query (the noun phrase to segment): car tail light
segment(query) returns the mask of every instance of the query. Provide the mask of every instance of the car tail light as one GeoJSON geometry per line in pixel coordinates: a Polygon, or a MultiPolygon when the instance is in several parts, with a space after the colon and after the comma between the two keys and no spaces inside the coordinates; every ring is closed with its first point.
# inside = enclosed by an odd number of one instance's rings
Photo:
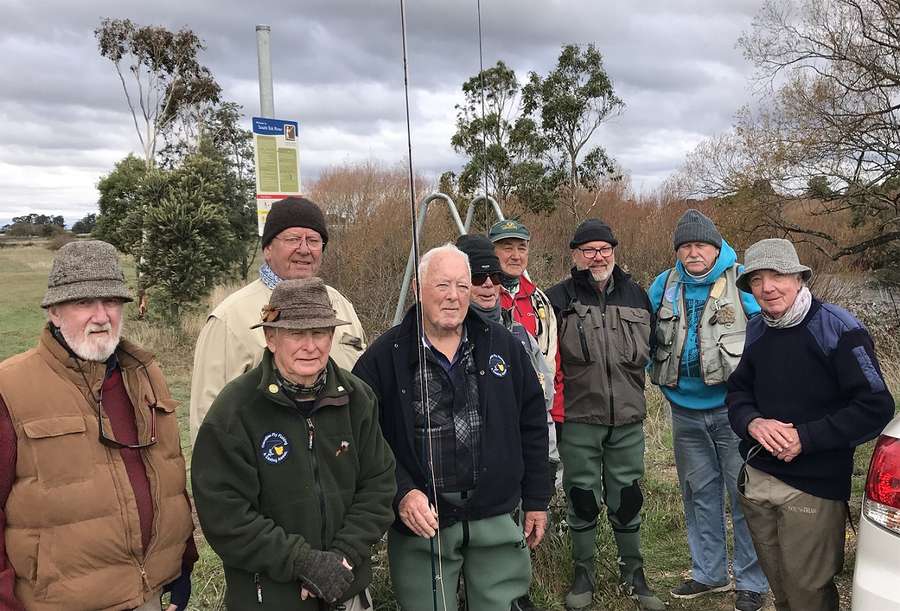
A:
{"type": "Polygon", "coordinates": [[[900,439],[886,436],[882,436],[876,444],[871,461],[866,484],[866,497],[864,501],[863,513],[870,520],[887,529],[900,534],[900,439]]]}

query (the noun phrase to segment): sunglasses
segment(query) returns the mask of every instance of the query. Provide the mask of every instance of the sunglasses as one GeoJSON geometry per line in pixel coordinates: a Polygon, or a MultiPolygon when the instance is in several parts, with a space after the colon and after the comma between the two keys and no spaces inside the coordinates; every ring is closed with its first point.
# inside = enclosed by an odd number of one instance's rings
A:
{"type": "Polygon", "coordinates": [[[495,272],[490,274],[484,273],[473,274],[471,278],[472,284],[476,286],[480,286],[484,284],[489,277],[494,285],[500,284],[502,276],[501,272],[495,272]]]}

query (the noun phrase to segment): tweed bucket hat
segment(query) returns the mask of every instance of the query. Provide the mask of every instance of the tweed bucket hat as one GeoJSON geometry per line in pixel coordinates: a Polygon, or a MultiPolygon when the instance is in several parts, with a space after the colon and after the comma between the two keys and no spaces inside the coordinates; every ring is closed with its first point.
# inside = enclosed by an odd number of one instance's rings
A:
{"type": "Polygon", "coordinates": [[[323,279],[316,277],[306,279],[286,280],[279,283],[273,291],[268,304],[263,307],[261,315],[263,320],[250,328],[265,327],[282,328],[300,330],[322,328],[330,328],[351,323],[337,318],[329,297],[323,279]]]}
{"type": "Polygon", "coordinates": [[[134,301],[125,282],[124,275],[119,263],[117,251],[111,244],[97,240],[72,241],[60,248],[54,258],[48,280],[48,287],[41,304],[43,308],[69,301],[84,299],[103,299],[116,298],[126,301],[134,301]]]}
{"type": "Polygon", "coordinates": [[[789,274],[800,273],[805,282],[809,280],[812,272],[810,268],[801,264],[793,244],[786,239],[772,238],[759,241],[752,245],[745,251],[743,271],[736,280],[737,287],[746,292],[751,292],[749,284],[750,278],[753,272],[761,270],[773,270],[783,274],[789,274]]]}

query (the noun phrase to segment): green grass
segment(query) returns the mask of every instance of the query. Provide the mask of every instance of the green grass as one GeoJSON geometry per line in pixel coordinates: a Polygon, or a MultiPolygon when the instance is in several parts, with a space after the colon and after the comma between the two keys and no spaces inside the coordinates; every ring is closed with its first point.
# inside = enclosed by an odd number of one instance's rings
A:
{"type": "MultiPolygon", "coordinates": [[[[700,611],[733,609],[732,596],[728,594],[715,595],[692,602],[673,599],[666,592],[689,576],[690,560],[684,527],[684,520],[674,463],[668,409],[658,390],[652,389],[648,391],[646,474],[643,484],[645,498],[642,541],[647,577],[651,585],[671,609],[700,611]]],[[[0,247],[0,360],[34,346],[46,317],[39,304],[44,292],[53,253],[37,242],[34,246],[0,247]]],[[[182,446],[189,463],[188,406],[194,340],[206,313],[198,313],[184,322],[180,329],[135,319],[132,306],[126,312],[125,335],[157,354],[173,395],[181,404],[178,418],[182,428],[182,446]]],[[[533,601],[548,609],[561,610],[563,598],[571,578],[570,545],[565,526],[564,500],[559,494],[553,503],[551,528],[534,557],[533,601]]],[[[612,533],[607,523],[601,519],[598,547],[597,575],[599,590],[593,608],[611,611],[636,609],[635,604],[622,596],[615,585],[618,575],[612,533]]],[[[221,562],[206,544],[197,528],[200,558],[193,575],[192,609],[220,609],[224,591],[221,562]]],[[[394,610],[383,545],[376,549],[375,581],[371,586],[377,610],[394,610]]],[[[853,480],[852,514],[855,522],[859,517],[860,499],[873,443],[857,450],[853,480]]],[[[843,606],[849,607],[849,593],[854,559],[855,535],[848,530],[845,567],[839,581],[843,606]]],[[[882,365],[891,380],[897,380],[897,361],[883,361],[882,365]]],[[[133,267],[126,260],[126,277],[133,279],[133,267]]],[[[228,289],[217,291],[215,301],[227,294],[228,289]]]]}

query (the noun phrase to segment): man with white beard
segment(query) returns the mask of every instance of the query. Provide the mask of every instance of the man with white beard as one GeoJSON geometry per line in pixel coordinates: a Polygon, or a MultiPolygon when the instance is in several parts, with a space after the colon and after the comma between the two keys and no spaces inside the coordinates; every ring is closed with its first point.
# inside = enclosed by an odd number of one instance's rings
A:
{"type": "Polygon", "coordinates": [[[563,466],[563,485],[568,501],[568,524],[573,542],[574,579],[565,601],[570,610],[590,607],[595,589],[595,556],[600,508],[605,504],[617,547],[621,587],[646,610],[665,610],[665,606],[646,584],[639,535],[643,497],[639,484],[644,472],[645,367],[648,362],[652,312],[647,294],[616,263],[616,240],[610,227],[599,219],[587,219],[578,226],[569,245],[574,266],[569,277],[547,291],[558,322],[560,365],[556,378],[562,382],[564,421],[558,447],[563,466]]]}
{"type": "Polygon", "coordinates": [[[153,355],[121,337],[124,302],[132,301],[114,247],[101,241],[75,241],[60,249],[54,260],[43,302],[49,320],[36,347],[0,363],[0,608],[38,610],[63,609],[127,609],[161,611],[161,594],[172,593],[167,611],[185,610],[190,596],[190,574],[197,557],[175,403],[153,355]]]}

